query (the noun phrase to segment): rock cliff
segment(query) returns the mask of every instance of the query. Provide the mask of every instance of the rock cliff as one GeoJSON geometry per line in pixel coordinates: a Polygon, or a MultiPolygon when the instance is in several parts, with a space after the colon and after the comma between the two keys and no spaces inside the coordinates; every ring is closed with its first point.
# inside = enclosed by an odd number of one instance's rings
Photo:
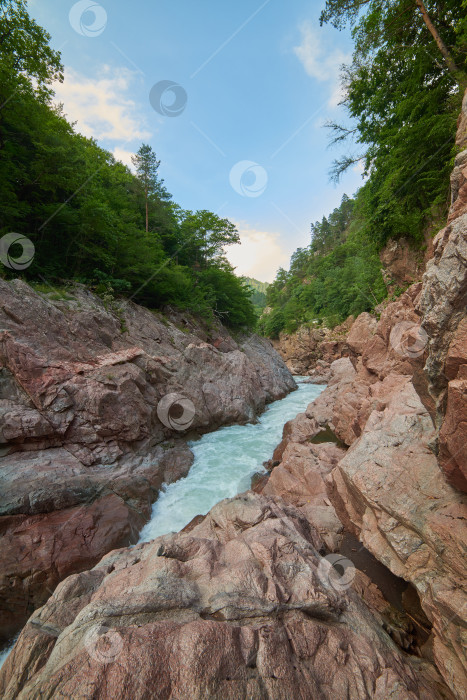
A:
{"type": "MultiPolygon", "coordinates": [[[[386,306],[378,323],[366,313],[357,318],[346,338],[349,357],[332,363],[330,385],[306,411],[285,427],[283,441],[274,454],[276,466],[262,492],[297,505],[322,534],[327,533],[327,545],[339,551],[345,532],[353,534],[389,571],[414,585],[432,630],[421,654],[434,661],[456,698],[467,698],[467,611],[466,580],[467,502],[465,497],[467,464],[467,149],[458,154],[452,178],[452,202],[447,225],[434,239],[434,253],[421,282],[413,285],[395,302],[386,306]]],[[[459,125],[465,130],[467,107],[466,96],[459,125]]]]}
{"type": "MultiPolygon", "coordinates": [[[[467,597],[465,593],[466,568],[467,500],[464,494],[448,482],[443,472],[447,458],[445,447],[446,424],[452,415],[448,409],[439,434],[440,449],[438,460],[435,454],[438,432],[435,426],[436,410],[421,371],[427,352],[428,336],[423,334],[418,308],[424,291],[420,284],[410,289],[395,303],[387,307],[370,340],[363,346],[352,342],[352,336],[361,337],[365,325],[369,335],[373,330],[364,316],[355,320],[359,333],[350,333],[348,343],[354,357],[335,361],[331,366],[331,381],[319,398],[285,427],[283,440],[274,453],[274,468],[268,481],[261,489],[263,493],[295,505],[316,528],[330,549],[339,552],[345,532],[356,536],[365,547],[394,574],[414,585],[432,630],[421,653],[436,664],[457,698],[466,698],[466,661],[467,597]]],[[[457,330],[446,357],[446,367],[457,367],[460,353],[451,349],[459,347],[457,330]]],[[[449,476],[466,455],[464,440],[451,458],[449,476]]],[[[462,422],[462,411],[451,418],[455,427],[462,422]]],[[[456,391],[460,380],[453,380],[456,391]]]]}
{"type": "Polygon", "coordinates": [[[2,534],[0,542],[0,635],[7,638],[17,631],[35,608],[44,603],[59,581],[72,573],[94,566],[107,551],[135,542],[163,482],[171,482],[186,474],[193,459],[178,428],[184,426],[198,432],[215,429],[219,425],[252,420],[269,401],[282,397],[296,386],[289,372],[269,343],[252,335],[236,342],[221,326],[208,329],[179,314],[170,320],[130,302],[107,304],[79,285],[65,294],[39,294],[20,280],[10,283],[0,280],[0,530],[2,534]],[[161,399],[166,395],[180,414],[160,414],[161,399]]]}
{"type": "MultiPolygon", "coordinates": [[[[379,320],[366,313],[358,317],[332,353],[343,355],[329,367],[329,384],[319,398],[284,428],[283,439],[270,461],[271,473],[255,490],[216,505],[207,516],[195,518],[182,532],[109,553],[93,569],[67,577],[26,624],[0,676],[0,689],[5,698],[55,697],[132,698],[295,698],[408,700],[467,699],[467,633],[466,558],[467,509],[466,490],[467,151],[458,154],[452,181],[453,198],[447,225],[434,240],[434,255],[422,279],[384,309],[379,320]]],[[[243,355],[228,337],[214,341],[247,383],[239,403],[223,360],[205,339],[194,341],[181,333],[174,367],[147,337],[148,316],[132,325],[134,306],[124,311],[131,342],[123,341],[115,330],[110,348],[123,363],[116,389],[110,389],[109,411],[116,414],[111,435],[95,419],[94,382],[108,371],[101,349],[93,366],[83,349],[70,377],[68,356],[58,364],[41,350],[42,325],[33,344],[23,341],[11,352],[7,333],[8,370],[18,381],[8,394],[22,417],[11,425],[21,426],[34,459],[48,450],[62,450],[92,471],[109,454],[115,477],[112,493],[102,493],[102,498],[120,498],[128,512],[141,510],[138,477],[146,484],[148,463],[139,461],[139,448],[164,449],[149,439],[156,429],[153,407],[161,380],[165,391],[182,390],[195,402],[200,392],[212,398],[196,410],[199,428],[229,420],[245,420],[266,401],[290,387],[290,379],[274,355],[274,381],[261,365],[259,340],[247,342],[243,355]],[[230,400],[224,414],[210,380],[218,375],[230,400]],[[70,406],[65,396],[48,388],[68,386],[75,406],[86,406],[67,423],[70,406]],[[123,391],[133,410],[125,424],[118,393],[123,391]],[[131,480],[123,464],[134,465],[131,480]],[[163,378],[151,383],[151,371],[163,378]],[[134,386],[148,398],[141,402],[134,386]],[[30,367],[23,380],[21,366],[30,367]]],[[[7,502],[29,509],[50,499],[74,499],[75,489],[25,489],[20,478],[7,502]]],[[[184,445],[176,445],[163,467],[181,473],[186,467],[184,445]]],[[[68,482],[84,490],[89,487],[74,463],[68,465],[68,482]]],[[[20,512],[19,532],[25,532],[39,512],[20,512]]],[[[8,306],[8,322],[21,324],[21,304],[8,306]]],[[[38,473],[49,479],[50,464],[31,468],[29,479],[33,486],[38,473]]],[[[465,148],[466,99],[457,142],[465,148]]],[[[16,460],[14,428],[7,460],[16,460]]],[[[122,517],[123,526],[130,530],[135,523],[122,517]]],[[[14,468],[8,468],[9,480],[14,483],[14,468]]],[[[34,549],[31,538],[22,554],[34,549]]]]}

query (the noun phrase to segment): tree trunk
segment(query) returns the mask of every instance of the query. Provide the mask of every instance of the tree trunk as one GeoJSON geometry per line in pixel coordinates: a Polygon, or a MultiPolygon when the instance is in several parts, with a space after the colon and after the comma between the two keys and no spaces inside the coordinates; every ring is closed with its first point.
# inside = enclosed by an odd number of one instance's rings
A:
{"type": "Polygon", "coordinates": [[[434,39],[438,47],[446,62],[449,71],[454,74],[458,73],[458,69],[454,61],[450,52],[441,38],[436,28],[433,24],[424,5],[423,0],[414,0],[421,13],[424,21],[427,27],[434,39]]]}

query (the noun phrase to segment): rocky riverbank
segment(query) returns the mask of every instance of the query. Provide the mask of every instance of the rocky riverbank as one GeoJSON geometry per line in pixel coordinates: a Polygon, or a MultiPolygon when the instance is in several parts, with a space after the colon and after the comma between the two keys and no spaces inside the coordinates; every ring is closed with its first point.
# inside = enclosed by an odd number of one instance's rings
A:
{"type": "MultiPolygon", "coordinates": [[[[467,152],[458,154],[452,180],[452,204],[447,225],[434,239],[434,254],[422,279],[384,309],[379,320],[363,313],[346,332],[340,358],[330,365],[328,387],[304,412],[288,424],[270,463],[272,474],[256,490],[219,503],[205,516],[199,516],[180,532],[107,554],[93,569],[69,576],[28,620],[0,676],[3,698],[57,697],[130,698],[266,698],[414,700],[467,699],[466,650],[467,613],[465,544],[467,528],[466,476],[467,374],[467,152]]],[[[62,435],[63,446],[42,444],[42,449],[66,449],[68,435],[92,437],[76,453],[90,458],[115,444],[124,457],[130,442],[125,436],[125,403],[119,412],[119,392],[137,408],[134,385],[150,391],[179,389],[182,376],[193,400],[214,375],[227,387],[230,400],[226,420],[246,419],[275,392],[288,389],[291,381],[277,357],[266,347],[264,360],[274,364],[272,384],[265,387],[265,370],[248,370],[252,352],[258,359],[259,340],[251,341],[245,352],[225,348],[230,366],[204,341],[197,346],[180,332],[181,351],[174,366],[154,359],[145,326],[128,330],[145,351],[124,360],[124,375],[111,394],[117,408],[113,437],[100,433],[91,418],[69,423],[62,435]],[[239,409],[236,403],[238,386],[228,382],[247,382],[239,409]],[[156,380],[140,382],[154,371],[156,380]]],[[[28,396],[47,396],[49,384],[33,371],[28,396]]],[[[33,343],[26,352],[16,349],[19,384],[21,367],[40,354],[33,343]]],[[[465,99],[457,143],[467,148],[467,103],[465,99]]],[[[137,419],[130,435],[146,444],[148,423],[137,419]]],[[[82,378],[75,368],[71,385],[70,394],[79,398],[82,378]]],[[[88,387],[108,364],[84,372],[88,387]]],[[[16,307],[7,316],[16,324],[20,309],[16,307]]],[[[113,351],[131,352],[116,342],[113,351]]],[[[210,420],[201,407],[198,421],[210,420]]],[[[35,445],[49,435],[34,434],[35,445]]],[[[33,426],[43,425],[34,412],[33,426]]],[[[134,410],[129,419],[147,414],[134,410]]],[[[226,338],[211,343],[221,348],[226,338]]],[[[47,365],[54,376],[56,364],[47,365]]],[[[131,325],[133,306],[127,312],[131,325]]]]}
{"type": "Polygon", "coordinates": [[[53,597],[28,623],[6,665],[1,688],[4,699],[37,697],[176,698],[307,698],[437,698],[448,697],[433,666],[418,658],[405,656],[389,639],[354,590],[337,591],[330,588],[320,567],[320,536],[298,510],[252,493],[219,503],[201,522],[176,535],[168,535],[129,550],[121,550],[108,555],[93,570],[70,577],[58,587],[53,597]]]}
{"type": "MultiPolygon", "coordinates": [[[[447,225],[434,239],[434,253],[421,282],[411,286],[397,301],[386,306],[379,321],[365,313],[356,319],[345,339],[346,357],[331,364],[329,386],[305,412],[285,426],[283,440],[273,456],[274,469],[262,492],[294,504],[326,539],[328,547],[338,552],[344,531],[352,533],[391,572],[414,586],[432,630],[420,653],[433,661],[456,697],[467,698],[467,636],[466,556],[467,522],[466,480],[467,468],[467,153],[466,149],[457,156],[452,177],[452,202],[447,225]]],[[[459,122],[458,145],[466,147],[467,102],[464,98],[464,112],[459,122]]]]}
{"type": "Polygon", "coordinates": [[[163,397],[169,395],[175,407],[184,410],[175,399],[182,396],[192,401],[194,416],[188,410],[187,427],[201,433],[225,424],[250,421],[271,401],[280,398],[295,387],[292,377],[269,343],[255,336],[234,340],[221,325],[209,329],[180,314],[169,319],[129,302],[105,302],[79,285],[64,293],[40,294],[21,281],[9,283],[0,280],[0,484],[0,557],[2,564],[0,580],[0,634],[5,640],[14,634],[36,608],[45,602],[59,581],[71,574],[94,566],[108,551],[137,541],[138,532],[147,520],[162,483],[169,483],[187,474],[193,459],[180,430],[170,428],[171,411],[161,418],[157,410],[163,397]]]}

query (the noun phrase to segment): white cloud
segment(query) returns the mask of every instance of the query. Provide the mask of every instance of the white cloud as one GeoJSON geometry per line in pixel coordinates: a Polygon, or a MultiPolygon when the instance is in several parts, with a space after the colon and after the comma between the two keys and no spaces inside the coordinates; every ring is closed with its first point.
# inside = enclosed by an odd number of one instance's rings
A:
{"type": "Polygon", "coordinates": [[[134,169],[131,158],[135,155],[133,151],[129,151],[119,147],[115,147],[113,150],[113,154],[116,159],[120,161],[124,164],[128,166],[131,170],[135,170],[134,169]]]}
{"type": "Polygon", "coordinates": [[[337,48],[329,49],[325,44],[323,36],[313,26],[311,22],[307,21],[299,25],[302,39],[299,46],[294,47],[294,52],[302,64],[309,76],[321,82],[329,82],[330,92],[328,103],[329,108],[336,108],[343,96],[340,80],[340,66],[351,61],[351,55],[337,48]]]}
{"type": "Polygon", "coordinates": [[[226,250],[226,255],[231,264],[236,268],[237,274],[252,277],[261,281],[272,282],[279,267],[288,267],[290,254],[282,248],[278,241],[279,234],[256,230],[242,224],[237,224],[242,244],[233,246],[226,250]]]}
{"type": "Polygon", "coordinates": [[[70,121],[77,122],[76,129],[85,136],[125,143],[134,140],[148,139],[152,136],[145,128],[136,103],[128,97],[128,91],[138,77],[136,73],[124,68],[114,68],[103,66],[95,79],[86,78],[70,68],[65,68],[65,82],[55,84],[56,101],[63,103],[65,113],[70,121]]]}

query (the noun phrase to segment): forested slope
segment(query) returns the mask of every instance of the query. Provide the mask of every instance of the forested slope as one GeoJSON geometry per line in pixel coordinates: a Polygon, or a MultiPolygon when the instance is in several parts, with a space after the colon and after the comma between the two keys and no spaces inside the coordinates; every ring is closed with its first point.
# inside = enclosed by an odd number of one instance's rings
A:
{"type": "Polygon", "coordinates": [[[22,254],[21,245],[12,245],[8,251],[14,269],[0,266],[0,274],[8,279],[19,274],[49,290],[70,280],[83,282],[109,297],[122,293],[152,309],[171,304],[209,318],[215,316],[231,327],[252,326],[256,319],[248,287],[236,276],[224,255],[224,247],[239,242],[238,231],[232,223],[208,211],[186,211],[174,203],[158,173],[160,163],[150,146],[143,144],[134,160],[136,175],[91,139],[78,134],[64,116],[61,106],[54,106],[52,82],[64,79],[60,55],[49,47],[50,36],[29,17],[26,5],[22,0],[1,0],[0,9],[0,238],[11,232],[22,234],[32,241],[35,251],[33,263],[23,269],[13,263],[22,254]]]}
{"type": "Polygon", "coordinates": [[[360,167],[366,180],[352,200],[344,196],[341,204],[331,215],[312,225],[310,245],[294,252],[289,273],[281,269],[268,291],[269,313],[263,316],[260,326],[267,335],[275,338],[281,330],[292,331],[305,322],[323,322],[333,326],[349,315],[371,310],[387,295],[378,254],[389,239],[405,238],[415,247],[422,247],[427,228],[435,234],[441,227],[449,205],[449,177],[456,151],[455,143],[456,121],[466,80],[467,36],[466,3],[453,0],[423,3],[419,0],[327,0],[320,22],[329,22],[339,29],[349,24],[353,27],[354,51],[351,64],[342,68],[343,103],[348,117],[347,123],[329,123],[335,145],[346,145],[347,151],[334,162],[331,175],[336,180],[350,167],[360,167]]]}

